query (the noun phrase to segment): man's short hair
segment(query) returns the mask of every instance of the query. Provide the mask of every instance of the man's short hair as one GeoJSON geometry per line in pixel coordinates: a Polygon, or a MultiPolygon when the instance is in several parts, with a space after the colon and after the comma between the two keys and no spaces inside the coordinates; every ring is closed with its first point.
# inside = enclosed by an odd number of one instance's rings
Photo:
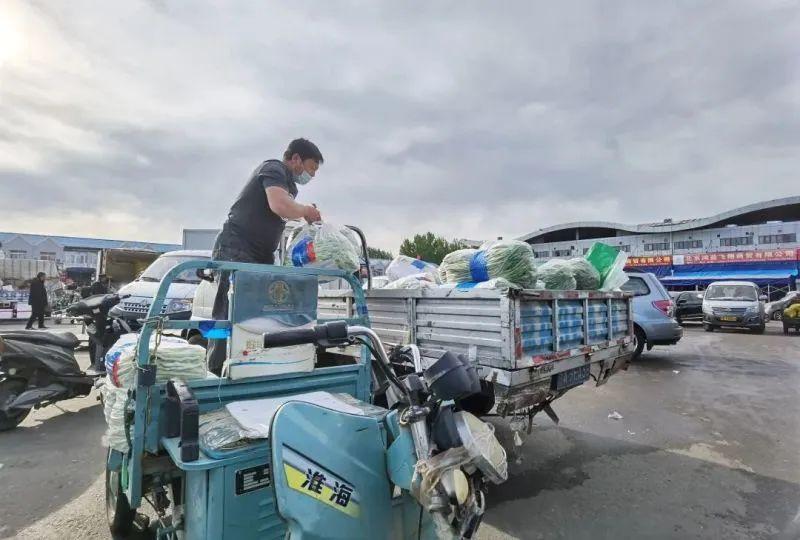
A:
{"type": "Polygon", "coordinates": [[[37,272],[37,278],[41,278],[46,276],[47,275],[43,272],[39,272],[38,274],[37,272]]]}
{"type": "Polygon", "coordinates": [[[284,154],[284,159],[287,160],[291,159],[294,154],[298,154],[302,160],[313,159],[321,165],[324,161],[323,157],[317,146],[309,140],[303,138],[299,138],[290,142],[288,147],[284,154]]]}

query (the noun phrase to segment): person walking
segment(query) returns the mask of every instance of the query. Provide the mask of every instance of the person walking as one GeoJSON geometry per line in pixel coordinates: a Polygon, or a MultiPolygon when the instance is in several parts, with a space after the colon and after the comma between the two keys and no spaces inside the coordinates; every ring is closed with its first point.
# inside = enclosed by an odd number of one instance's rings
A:
{"type": "MultiPolygon", "coordinates": [[[[308,223],[321,222],[321,215],[315,205],[306,205],[295,202],[299,185],[304,185],[311,181],[324,159],[318,147],[307,139],[299,138],[290,142],[281,160],[273,159],[265,161],[257,167],[231,207],[226,221],[217,237],[212,253],[212,260],[265,264],[274,264],[274,254],[281,240],[286,220],[295,219],[305,219],[308,223]]],[[[219,283],[212,312],[213,320],[226,320],[228,316],[229,272],[223,270],[218,277],[219,283]]],[[[211,339],[209,343],[207,360],[209,370],[217,375],[221,373],[227,350],[227,339],[211,339]]]]}
{"type": "Polygon", "coordinates": [[[44,284],[46,274],[40,271],[32,281],[30,287],[28,304],[31,306],[31,315],[27,323],[26,328],[28,330],[32,329],[33,322],[38,319],[38,329],[44,329],[48,328],[44,324],[45,309],[48,303],[47,294],[44,284]]]}

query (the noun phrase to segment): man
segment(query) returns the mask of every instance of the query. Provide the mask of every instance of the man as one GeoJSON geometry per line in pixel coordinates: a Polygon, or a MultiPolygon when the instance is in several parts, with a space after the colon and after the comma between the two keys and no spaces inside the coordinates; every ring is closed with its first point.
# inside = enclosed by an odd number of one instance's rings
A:
{"type": "MultiPolygon", "coordinates": [[[[233,204],[218,236],[212,254],[212,259],[216,260],[266,264],[274,264],[274,253],[278,247],[284,230],[285,219],[304,219],[309,223],[321,221],[321,216],[315,205],[303,205],[294,200],[298,192],[297,185],[305,185],[313,178],[324,160],[317,146],[308,140],[301,138],[291,141],[281,160],[274,159],[263,162],[253,173],[233,204]]],[[[218,277],[219,283],[212,314],[215,320],[224,320],[228,318],[228,306],[229,272],[222,272],[218,277]]],[[[226,356],[227,339],[210,340],[208,352],[208,366],[210,371],[219,375],[226,356]]]]}
{"type": "Polygon", "coordinates": [[[30,287],[28,303],[31,307],[32,312],[26,326],[26,330],[32,329],[33,322],[38,319],[38,329],[45,329],[44,321],[45,309],[48,303],[47,294],[44,284],[46,274],[40,271],[32,281],[30,287]]]}

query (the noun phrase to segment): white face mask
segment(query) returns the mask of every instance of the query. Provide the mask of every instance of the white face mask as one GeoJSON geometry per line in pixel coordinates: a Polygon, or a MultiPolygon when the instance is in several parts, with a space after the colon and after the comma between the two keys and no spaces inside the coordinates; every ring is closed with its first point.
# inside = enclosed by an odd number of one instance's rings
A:
{"type": "Polygon", "coordinates": [[[305,185],[311,181],[312,177],[307,171],[303,170],[301,174],[294,177],[294,179],[296,183],[301,185],[305,185]]]}

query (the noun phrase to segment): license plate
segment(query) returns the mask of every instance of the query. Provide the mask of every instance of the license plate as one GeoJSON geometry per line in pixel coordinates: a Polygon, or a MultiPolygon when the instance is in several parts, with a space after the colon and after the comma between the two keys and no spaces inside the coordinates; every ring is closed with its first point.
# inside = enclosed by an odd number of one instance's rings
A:
{"type": "Polygon", "coordinates": [[[553,377],[552,388],[556,390],[561,390],[580,385],[589,379],[590,375],[590,365],[587,364],[582,366],[565,371],[557,374],[553,377]]]}
{"type": "Polygon", "coordinates": [[[732,322],[736,322],[740,319],[738,317],[732,316],[723,316],[719,318],[721,321],[732,322]]]}

